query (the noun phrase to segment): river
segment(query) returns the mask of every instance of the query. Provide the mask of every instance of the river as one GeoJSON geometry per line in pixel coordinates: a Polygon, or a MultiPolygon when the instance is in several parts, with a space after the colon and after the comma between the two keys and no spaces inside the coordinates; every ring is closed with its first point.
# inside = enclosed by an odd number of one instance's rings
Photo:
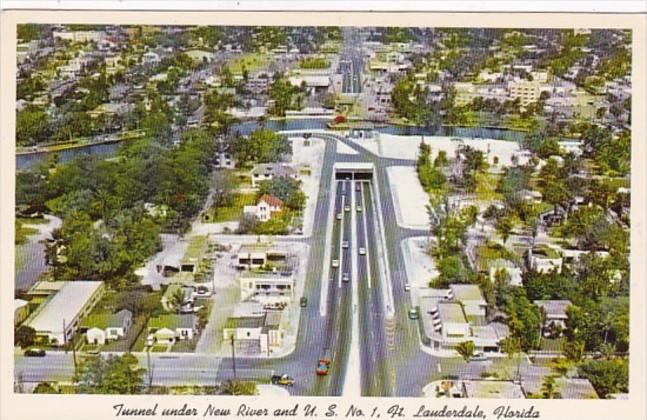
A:
{"type": "MultiPolygon", "coordinates": [[[[398,135],[425,135],[467,137],[497,139],[515,141],[523,140],[524,132],[503,129],[491,128],[441,127],[437,128],[405,126],[386,124],[382,126],[378,126],[375,130],[379,132],[398,135]]],[[[109,144],[99,144],[76,148],[57,151],[60,163],[64,163],[79,156],[88,155],[94,155],[104,157],[110,157],[115,155],[119,146],[119,142],[109,144]]],[[[325,129],[329,119],[307,119],[270,120],[265,123],[266,127],[275,131],[290,130],[302,130],[325,129]]],[[[16,155],[16,170],[28,170],[47,158],[49,154],[55,152],[36,152],[36,153],[16,155]]],[[[236,131],[244,135],[248,134],[260,126],[257,121],[249,121],[236,124],[232,127],[232,131],[236,131]]]]}

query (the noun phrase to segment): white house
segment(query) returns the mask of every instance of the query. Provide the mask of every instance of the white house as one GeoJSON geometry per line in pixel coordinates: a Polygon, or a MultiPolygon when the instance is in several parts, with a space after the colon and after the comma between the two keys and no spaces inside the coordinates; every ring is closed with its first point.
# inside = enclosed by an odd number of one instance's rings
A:
{"type": "Polygon", "coordinates": [[[117,340],[126,336],[132,325],[132,312],[126,309],[124,309],[114,314],[108,314],[92,315],[85,319],[81,324],[81,328],[87,328],[85,335],[87,343],[104,345],[107,341],[117,340]]]}
{"type": "Polygon", "coordinates": [[[530,249],[526,253],[526,261],[528,269],[543,273],[554,270],[561,273],[563,260],[557,251],[547,246],[537,246],[537,247],[530,249]]]}
{"type": "Polygon", "coordinates": [[[150,346],[157,343],[162,344],[171,344],[180,340],[189,340],[193,339],[197,332],[197,317],[193,314],[165,314],[150,319],[148,323],[148,334],[146,344],[150,346]]]}
{"type": "Polygon", "coordinates": [[[244,206],[243,212],[248,214],[252,214],[257,217],[259,221],[264,222],[269,221],[274,213],[279,212],[283,209],[284,204],[282,200],[272,195],[264,194],[259,199],[257,204],[253,206],[244,206]]]}
{"type": "Polygon", "coordinates": [[[490,281],[494,283],[496,274],[499,270],[504,270],[508,274],[509,278],[509,284],[512,286],[522,286],[522,277],[521,268],[511,261],[503,259],[497,259],[492,261],[489,265],[489,275],[490,281]]]}
{"type": "Polygon", "coordinates": [[[228,318],[223,331],[223,337],[225,342],[229,342],[233,339],[236,351],[243,354],[269,354],[281,348],[283,344],[284,331],[281,324],[282,312],[272,310],[259,315],[237,316],[228,318]]]}

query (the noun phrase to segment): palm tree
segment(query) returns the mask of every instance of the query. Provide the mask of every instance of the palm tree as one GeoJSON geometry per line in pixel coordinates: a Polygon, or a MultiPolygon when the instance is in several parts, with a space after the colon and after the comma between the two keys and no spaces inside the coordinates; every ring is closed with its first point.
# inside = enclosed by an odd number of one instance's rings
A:
{"type": "Polygon", "coordinates": [[[473,341],[466,341],[458,344],[455,349],[464,360],[464,361],[469,363],[469,362],[473,355],[474,354],[475,346],[473,341]]]}
{"type": "Polygon", "coordinates": [[[170,305],[172,308],[176,308],[179,313],[181,307],[184,302],[184,289],[182,288],[178,288],[177,290],[173,292],[170,298],[170,305]]]}
{"type": "Polygon", "coordinates": [[[555,396],[557,388],[555,378],[553,375],[547,375],[544,380],[541,387],[541,391],[543,398],[548,399],[553,399],[555,396]]]}

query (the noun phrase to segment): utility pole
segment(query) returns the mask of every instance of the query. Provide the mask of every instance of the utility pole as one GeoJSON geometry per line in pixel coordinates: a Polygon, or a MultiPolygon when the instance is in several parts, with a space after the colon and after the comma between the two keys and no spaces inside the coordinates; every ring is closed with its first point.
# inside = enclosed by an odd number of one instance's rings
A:
{"type": "Polygon", "coordinates": [[[147,357],[147,367],[148,377],[148,381],[149,391],[152,386],[153,378],[153,374],[150,356],[150,347],[149,347],[146,353],[147,357]]]}
{"type": "Polygon", "coordinates": [[[232,364],[234,376],[234,379],[237,379],[236,369],[235,356],[235,344],[234,333],[232,333],[231,336],[232,357],[232,364]]]}

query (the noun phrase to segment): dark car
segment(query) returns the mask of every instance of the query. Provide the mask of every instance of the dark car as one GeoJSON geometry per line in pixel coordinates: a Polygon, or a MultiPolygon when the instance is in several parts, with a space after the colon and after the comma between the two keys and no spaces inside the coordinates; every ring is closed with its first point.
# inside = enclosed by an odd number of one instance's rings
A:
{"type": "Polygon", "coordinates": [[[34,348],[25,351],[24,354],[27,357],[43,357],[46,355],[46,351],[42,349],[34,348]]]}
{"type": "Polygon", "coordinates": [[[300,301],[300,305],[301,307],[305,307],[307,306],[307,302],[308,302],[306,297],[301,297],[300,301]]]}
{"type": "Polygon", "coordinates": [[[289,376],[285,374],[283,375],[272,375],[271,379],[271,383],[275,385],[293,386],[295,381],[294,380],[294,379],[289,376]]]}

